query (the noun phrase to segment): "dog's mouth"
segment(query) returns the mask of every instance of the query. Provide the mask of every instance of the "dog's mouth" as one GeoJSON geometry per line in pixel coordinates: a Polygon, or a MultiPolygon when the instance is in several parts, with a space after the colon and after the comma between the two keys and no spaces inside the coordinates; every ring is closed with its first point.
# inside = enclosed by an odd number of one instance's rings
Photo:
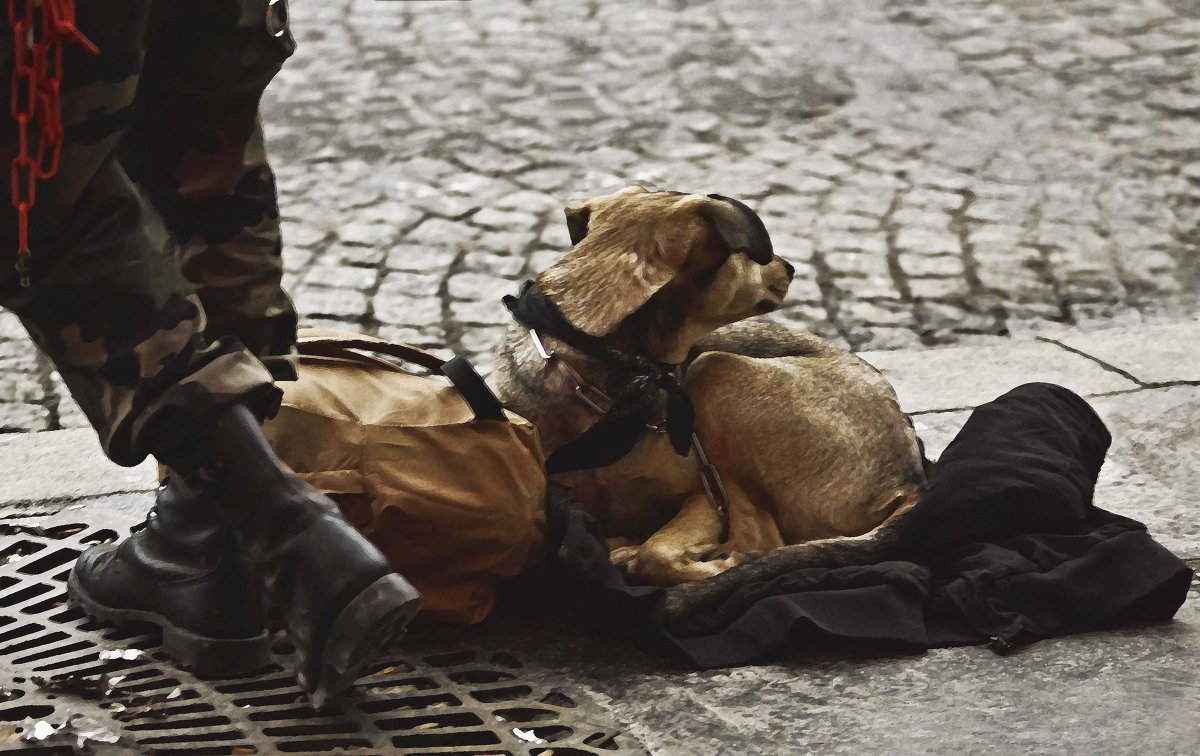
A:
{"type": "Polygon", "coordinates": [[[786,296],[788,288],[788,284],[777,284],[773,286],[767,287],[767,292],[773,297],[761,299],[756,306],[756,310],[760,313],[772,312],[778,309],[786,296]]]}

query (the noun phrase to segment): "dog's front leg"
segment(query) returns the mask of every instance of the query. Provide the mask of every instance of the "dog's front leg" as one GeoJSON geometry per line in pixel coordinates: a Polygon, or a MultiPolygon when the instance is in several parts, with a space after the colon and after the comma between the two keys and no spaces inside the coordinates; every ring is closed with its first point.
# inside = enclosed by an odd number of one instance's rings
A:
{"type": "Polygon", "coordinates": [[[728,570],[742,561],[740,554],[712,561],[704,560],[717,550],[722,528],[721,521],[704,494],[696,494],[687,499],[678,514],[632,553],[629,548],[617,550],[624,553],[613,555],[628,566],[629,572],[657,585],[672,585],[708,578],[728,570]]]}

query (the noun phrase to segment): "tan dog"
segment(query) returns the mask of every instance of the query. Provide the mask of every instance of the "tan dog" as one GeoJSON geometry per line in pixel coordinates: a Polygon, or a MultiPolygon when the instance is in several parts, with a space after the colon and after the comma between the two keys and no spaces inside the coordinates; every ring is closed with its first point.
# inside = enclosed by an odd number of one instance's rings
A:
{"type": "MultiPolygon", "coordinates": [[[[689,363],[684,384],[695,405],[695,431],[727,490],[729,535],[722,540],[723,522],[703,487],[696,450],[680,457],[667,435],[647,428],[627,455],[605,467],[559,476],[599,520],[609,538],[612,560],[647,582],[667,586],[710,578],[769,551],[777,556],[756,577],[814,562],[812,549],[798,555],[781,546],[855,543],[916,501],[925,483],[919,442],[884,377],[857,357],[812,335],[761,321],[728,325],[779,307],[795,269],[773,253],[759,218],[741,203],[714,196],[655,192],[633,187],[566,208],[574,248],[535,280],[542,294],[568,321],[603,348],[656,363],[689,363]]],[[[581,436],[602,419],[600,398],[614,398],[613,414],[639,394],[636,372],[597,353],[542,334],[539,345],[523,325],[513,324],[500,347],[494,381],[505,404],[536,424],[548,455],[581,436]]],[[[665,395],[649,387],[658,416],[663,417],[665,395]]],[[[839,559],[839,550],[825,548],[818,560],[839,559]]]]}

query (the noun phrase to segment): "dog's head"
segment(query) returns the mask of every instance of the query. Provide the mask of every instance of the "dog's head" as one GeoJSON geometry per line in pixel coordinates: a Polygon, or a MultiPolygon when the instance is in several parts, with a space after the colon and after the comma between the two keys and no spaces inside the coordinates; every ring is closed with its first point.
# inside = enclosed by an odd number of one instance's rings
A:
{"type": "Polygon", "coordinates": [[[722,196],[649,191],[640,187],[631,187],[565,208],[573,249],[536,279],[542,291],[578,329],[602,338],[623,330],[647,330],[649,356],[674,362],[694,341],[721,326],[778,308],[794,275],[794,267],[775,254],[762,220],[745,204],[722,196]]]}

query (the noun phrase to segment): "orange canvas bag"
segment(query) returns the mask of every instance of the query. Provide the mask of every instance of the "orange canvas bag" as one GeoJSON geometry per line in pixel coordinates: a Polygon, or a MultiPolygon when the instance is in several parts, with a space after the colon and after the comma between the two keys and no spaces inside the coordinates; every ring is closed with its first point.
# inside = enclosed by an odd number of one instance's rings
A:
{"type": "Polygon", "coordinates": [[[264,428],[278,454],[300,477],[334,499],[348,519],[387,555],[393,565],[424,594],[423,614],[438,620],[479,623],[493,608],[497,583],[522,571],[542,541],[546,479],[540,443],[531,423],[501,407],[464,359],[445,361],[414,348],[351,333],[304,329],[299,336],[299,380],[279,384],[285,391],[281,411],[264,428]],[[453,376],[451,381],[408,373],[385,355],[453,376]]]}

